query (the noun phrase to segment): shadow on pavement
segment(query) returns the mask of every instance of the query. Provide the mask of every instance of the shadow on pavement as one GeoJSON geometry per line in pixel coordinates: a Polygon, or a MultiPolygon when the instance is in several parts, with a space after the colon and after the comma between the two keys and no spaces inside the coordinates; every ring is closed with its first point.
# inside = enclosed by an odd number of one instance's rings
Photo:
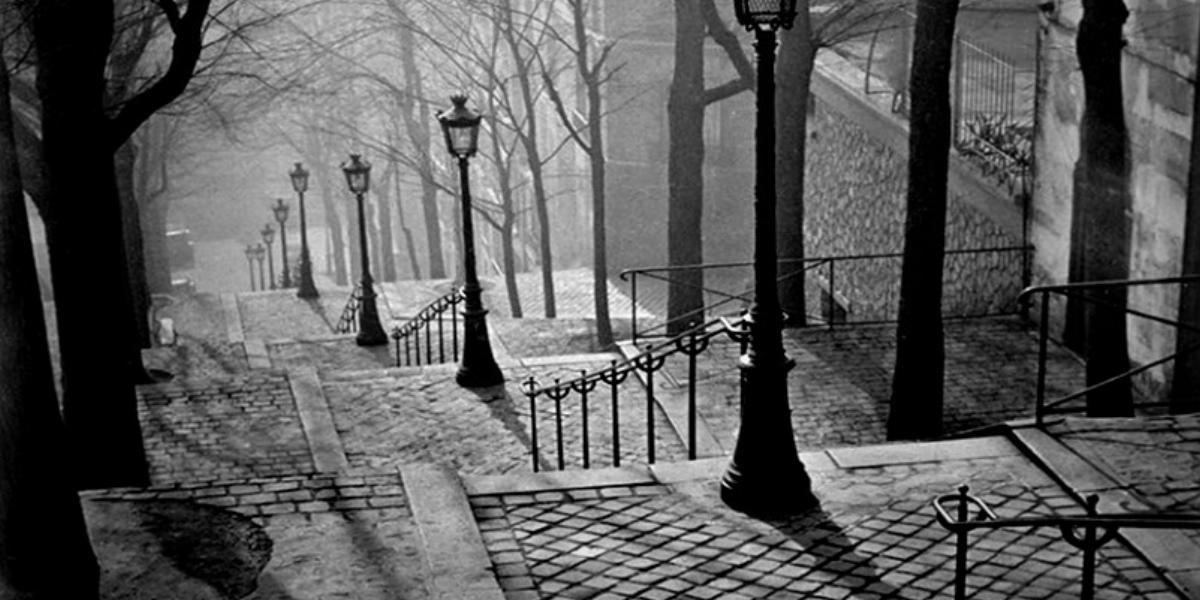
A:
{"type": "Polygon", "coordinates": [[[857,587],[871,591],[881,597],[899,597],[900,589],[884,581],[877,566],[872,563],[871,557],[858,553],[855,542],[848,537],[842,527],[826,512],[819,507],[806,513],[780,521],[767,521],[771,526],[792,540],[807,552],[822,558],[815,569],[827,572],[831,576],[839,578],[851,576],[863,579],[866,583],[857,587]]]}

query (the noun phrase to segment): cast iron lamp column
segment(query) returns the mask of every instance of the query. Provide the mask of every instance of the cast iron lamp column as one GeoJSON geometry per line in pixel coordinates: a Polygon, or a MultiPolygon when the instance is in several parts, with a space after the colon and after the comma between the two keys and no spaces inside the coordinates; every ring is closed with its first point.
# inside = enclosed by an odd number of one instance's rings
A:
{"type": "Polygon", "coordinates": [[[259,243],[254,248],[254,258],[258,261],[259,283],[259,291],[267,290],[264,272],[264,260],[269,254],[263,244],[259,243]]]}
{"type": "Polygon", "coordinates": [[[255,278],[254,267],[255,252],[253,245],[248,244],[244,250],[248,263],[249,275],[251,290],[252,292],[257,290],[255,278]]]}
{"type": "Polygon", "coordinates": [[[469,179],[469,158],[476,153],[478,146],[478,134],[483,116],[465,107],[467,99],[464,95],[451,96],[453,107],[438,113],[437,117],[444,131],[449,153],[458,160],[460,179],[463,226],[464,270],[464,343],[460,367],[455,380],[462,387],[477,388],[498,385],[505,380],[495,360],[490,345],[486,320],[487,311],[482,305],[481,290],[476,271],[469,179]]]}
{"type": "Polygon", "coordinates": [[[260,232],[264,243],[266,244],[266,256],[268,268],[268,277],[269,289],[273,290],[277,288],[274,277],[272,244],[274,239],[275,232],[271,224],[267,223],[260,232]]]}
{"type": "Polygon", "coordinates": [[[790,28],[796,13],[796,0],[734,0],[738,22],[756,34],[757,89],[755,213],[754,300],[748,315],[750,339],[747,353],[740,358],[740,424],[734,454],[721,480],[721,498],[731,508],[753,515],[781,515],[794,514],[814,507],[819,503],[811,491],[811,481],[796,452],[787,389],[787,374],[796,363],[786,356],[782,341],[782,316],[777,287],[775,156],[775,85],[774,81],[776,32],[779,28],[790,28]]]}
{"type": "Polygon", "coordinates": [[[289,207],[280,197],[271,208],[279,225],[282,265],[282,275],[281,288],[286,289],[291,287],[292,285],[288,263],[287,249],[286,230],[285,224],[289,211],[289,207]]]}
{"type": "Polygon", "coordinates": [[[369,268],[369,259],[364,212],[364,195],[369,187],[370,164],[357,154],[350,154],[350,161],[341,165],[350,191],[356,195],[357,205],[361,263],[360,304],[358,313],[359,325],[355,343],[361,346],[374,346],[386,344],[388,340],[379,319],[373,282],[369,268]]]}
{"type": "Polygon", "coordinates": [[[320,296],[315,286],[312,274],[312,268],[307,238],[307,230],[304,194],[307,189],[309,172],[303,168],[301,162],[296,162],[293,170],[288,173],[293,187],[299,198],[300,231],[301,241],[300,270],[297,297],[304,299],[314,299],[320,296]]]}

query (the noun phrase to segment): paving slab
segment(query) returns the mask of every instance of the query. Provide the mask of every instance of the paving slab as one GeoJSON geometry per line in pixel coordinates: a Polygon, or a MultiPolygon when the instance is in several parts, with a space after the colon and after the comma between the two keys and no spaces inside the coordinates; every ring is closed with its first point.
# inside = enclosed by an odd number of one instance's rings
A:
{"type": "MultiPolygon", "coordinates": [[[[650,472],[669,472],[658,484],[608,486],[584,490],[551,488],[510,493],[472,493],[470,500],[505,598],[924,598],[949,596],[953,574],[953,536],[934,522],[931,500],[965,483],[1004,517],[1082,513],[1078,504],[1003,439],[984,440],[993,449],[974,458],[951,458],[915,463],[902,458],[893,464],[848,468],[829,461],[827,469],[811,469],[821,508],[788,519],[762,520],[729,510],[720,502],[716,476],[722,466],[718,460],[699,461],[691,474],[656,465],[650,472]]],[[[1081,574],[1077,552],[1052,529],[1032,531],[999,531],[971,536],[970,562],[974,565],[968,583],[974,598],[1037,598],[1077,596],[1081,574]]],[[[1176,597],[1151,565],[1116,543],[1100,550],[1098,598],[1176,597]]],[[[953,443],[938,456],[952,457],[953,443]]]]}

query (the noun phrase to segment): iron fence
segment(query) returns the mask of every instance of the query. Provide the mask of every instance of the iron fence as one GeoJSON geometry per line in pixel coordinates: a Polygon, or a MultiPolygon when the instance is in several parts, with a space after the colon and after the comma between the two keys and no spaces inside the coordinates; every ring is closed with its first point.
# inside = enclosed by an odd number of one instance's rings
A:
{"type": "MultiPolygon", "coordinates": [[[[687,322],[720,316],[732,317],[742,313],[752,300],[752,261],[699,265],[647,267],[623,270],[618,277],[630,282],[632,339],[636,342],[640,338],[661,336],[673,322],[687,322]],[[704,307],[678,316],[668,315],[652,319],[638,318],[639,307],[650,314],[665,315],[668,309],[667,294],[672,281],[679,282],[683,274],[699,271],[704,307]]],[[[847,324],[879,324],[896,322],[903,253],[877,253],[871,254],[815,257],[780,261],[781,282],[800,276],[804,277],[806,317],[808,323],[830,327],[847,324]],[[802,268],[788,267],[800,263],[802,268]]],[[[1023,310],[1016,297],[1028,283],[1032,246],[1003,247],[949,250],[945,252],[942,303],[944,318],[969,318],[1015,314],[1023,310]]],[[[685,287],[696,287],[692,283],[682,282],[685,287]]]]}
{"type": "Polygon", "coordinates": [[[356,332],[358,327],[357,316],[359,310],[362,302],[362,290],[361,285],[356,285],[346,303],[337,323],[334,327],[334,332],[343,334],[356,332]]]}
{"type": "Polygon", "coordinates": [[[611,412],[611,448],[614,466],[621,466],[621,414],[620,403],[622,384],[631,378],[645,391],[646,461],[653,465],[657,458],[655,374],[665,367],[668,358],[678,355],[686,356],[688,367],[686,430],[686,448],[688,461],[697,458],[696,422],[697,416],[697,359],[708,349],[711,339],[724,335],[740,343],[744,354],[749,341],[749,331],[741,319],[733,320],[721,318],[691,327],[682,334],[655,344],[647,344],[642,352],[621,362],[613,360],[608,368],[592,372],[582,371],[580,376],[564,382],[557,378],[550,386],[540,387],[532,375],[522,386],[529,403],[531,427],[531,456],[533,471],[540,471],[542,467],[541,455],[542,439],[538,425],[539,401],[549,400],[553,405],[555,463],[559,471],[566,468],[566,436],[564,432],[564,401],[576,397],[581,418],[580,433],[581,466],[586,469],[591,467],[592,439],[589,421],[589,408],[595,392],[603,385],[609,388],[608,399],[611,412]]]}
{"type": "Polygon", "coordinates": [[[393,328],[391,335],[395,348],[395,367],[446,363],[446,333],[445,315],[449,312],[450,318],[449,329],[452,362],[457,362],[459,357],[459,323],[457,307],[466,300],[461,290],[455,290],[438,298],[424,308],[404,324],[393,328]],[[437,361],[434,360],[434,341],[436,335],[437,361]],[[424,362],[422,362],[422,339],[424,339],[424,362]]]}

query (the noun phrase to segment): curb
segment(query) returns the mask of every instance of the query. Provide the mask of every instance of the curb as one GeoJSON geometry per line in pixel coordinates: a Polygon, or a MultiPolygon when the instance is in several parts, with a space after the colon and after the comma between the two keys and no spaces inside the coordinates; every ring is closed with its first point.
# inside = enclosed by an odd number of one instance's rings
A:
{"type": "Polygon", "coordinates": [[[400,474],[423,548],[423,553],[430,576],[428,586],[431,598],[439,600],[504,600],[504,595],[499,586],[461,480],[457,474],[443,466],[428,464],[414,464],[400,466],[400,474]]]}
{"type": "MultiPolygon", "coordinates": [[[[1094,494],[1099,497],[1098,512],[1151,511],[1149,507],[1128,492],[1116,481],[1092,465],[1073,450],[1042,430],[1030,425],[1010,427],[1009,439],[1039,467],[1082,505],[1085,497],[1094,494]]],[[[1117,535],[1133,552],[1158,569],[1164,578],[1182,597],[1200,599],[1200,546],[1178,530],[1122,529],[1117,535]]]]}

